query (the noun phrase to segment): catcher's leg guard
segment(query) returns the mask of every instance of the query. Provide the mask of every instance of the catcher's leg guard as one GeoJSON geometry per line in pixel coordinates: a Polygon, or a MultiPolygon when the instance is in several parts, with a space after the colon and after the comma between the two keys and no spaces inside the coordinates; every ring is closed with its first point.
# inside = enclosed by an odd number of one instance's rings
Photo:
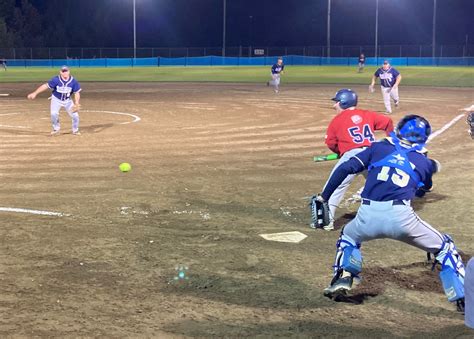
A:
{"type": "Polygon", "coordinates": [[[449,301],[452,302],[460,300],[464,298],[464,284],[465,270],[464,265],[453,241],[450,236],[445,234],[442,249],[436,254],[436,261],[440,263],[442,267],[441,268],[440,277],[444,291],[449,301]]]}
{"type": "Polygon", "coordinates": [[[356,244],[350,237],[342,233],[336,245],[337,249],[335,260],[335,262],[333,266],[335,275],[339,275],[343,271],[350,272],[353,276],[357,276],[362,270],[362,255],[360,251],[360,244],[356,244]]]}

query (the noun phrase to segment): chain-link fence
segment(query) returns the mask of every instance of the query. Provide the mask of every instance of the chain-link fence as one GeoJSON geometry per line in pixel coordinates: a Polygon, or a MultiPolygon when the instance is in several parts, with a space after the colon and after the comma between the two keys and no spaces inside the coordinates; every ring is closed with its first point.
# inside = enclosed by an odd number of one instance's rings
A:
{"type": "MultiPolygon", "coordinates": [[[[161,57],[167,57],[171,58],[182,57],[213,56],[249,57],[258,56],[270,56],[291,55],[331,57],[356,57],[363,52],[368,57],[375,56],[375,46],[350,46],[342,45],[340,46],[331,46],[329,50],[326,46],[292,46],[284,47],[250,46],[227,47],[224,52],[222,47],[145,48],[103,48],[0,48],[0,59],[69,59],[122,58],[133,58],[136,54],[136,58],[161,57]]],[[[431,57],[433,53],[432,45],[382,45],[378,47],[377,56],[382,57],[431,57]]],[[[474,57],[474,45],[438,45],[435,52],[435,57],[474,57]]]]}

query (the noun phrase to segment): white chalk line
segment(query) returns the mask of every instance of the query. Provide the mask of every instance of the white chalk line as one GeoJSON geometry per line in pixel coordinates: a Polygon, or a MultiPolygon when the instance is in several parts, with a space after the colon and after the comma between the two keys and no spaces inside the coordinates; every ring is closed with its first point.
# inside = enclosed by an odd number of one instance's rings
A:
{"type": "MultiPolygon", "coordinates": [[[[135,123],[141,121],[141,119],[139,116],[129,113],[124,112],[106,111],[88,110],[84,110],[81,112],[87,112],[94,113],[92,112],[98,113],[102,113],[119,115],[123,115],[132,117],[135,120],[120,123],[118,123],[122,125],[126,124],[135,123]]],[[[15,128],[19,128],[28,129],[32,127],[22,126],[21,126],[0,125],[0,127],[15,128]]],[[[0,114],[0,116],[14,115],[21,114],[19,113],[7,113],[3,114],[0,114]]],[[[43,119],[49,119],[47,118],[40,118],[43,119]]],[[[21,112],[24,113],[26,112],[21,112]]]]}
{"type": "Polygon", "coordinates": [[[106,111],[88,110],[82,110],[82,112],[92,112],[101,113],[112,114],[129,116],[135,119],[133,121],[125,122],[120,123],[120,124],[124,124],[135,123],[141,121],[141,119],[139,116],[129,113],[124,112],[106,111]]]}
{"type": "Polygon", "coordinates": [[[10,128],[25,129],[31,129],[31,127],[25,126],[19,126],[5,125],[1,125],[0,123],[0,127],[10,128]]]}
{"type": "MultiPolygon", "coordinates": [[[[465,114],[460,114],[454,118],[449,122],[439,129],[430,135],[426,143],[428,143],[435,138],[444,132],[452,126],[458,121],[462,118],[463,118],[465,114]]],[[[357,193],[353,194],[351,197],[347,198],[344,202],[346,206],[353,203],[360,201],[360,194],[363,190],[364,186],[359,189],[357,193]]]]}
{"type": "Polygon", "coordinates": [[[46,211],[29,209],[18,208],[6,207],[0,207],[0,212],[6,212],[23,213],[39,215],[56,216],[62,217],[63,216],[70,216],[70,214],[67,214],[59,212],[46,211]]]}
{"type": "Polygon", "coordinates": [[[429,142],[448,129],[458,121],[465,116],[463,115],[465,114],[460,114],[453,119],[435,132],[431,134],[428,138],[427,143],[429,142]]]}

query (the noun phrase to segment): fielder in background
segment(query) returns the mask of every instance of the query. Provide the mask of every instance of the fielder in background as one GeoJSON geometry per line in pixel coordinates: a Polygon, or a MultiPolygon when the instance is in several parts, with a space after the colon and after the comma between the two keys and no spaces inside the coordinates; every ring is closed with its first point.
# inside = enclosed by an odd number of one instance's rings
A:
{"type": "MultiPolygon", "coordinates": [[[[325,138],[325,142],[329,149],[341,156],[330,174],[332,175],[338,167],[353,156],[362,151],[372,144],[375,140],[374,131],[379,130],[384,130],[387,136],[393,131],[393,123],[390,117],[370,111],[362,110],[356,108],[358,100],[357,93],[349,89],[340,89],[331,100],[335,101],[334,107],[336,115],[329,124],[325,138]]],[[[329,215],[330,219],[329,224],[322,228],[329,231],[334,229],[334,225],[335,213],[338,206],[356,175],[352,174],[347,176],[343,182],[337,187],[329,200],[329,215]]],[[[317,228],[314,205],[314,195],[310,203],[312,218],[311,227],[317,228]]]]}
{"type": "Polygon", "coordinates": [[[402,79],[401,74],[394,68],[390,64],[386,59],[381,67],[373,74],[372,81],[369,87],[369,91],[372,93],[374,92],[374,88],[375,82],[377,77],[380,78],[381,87],[381,91],[383,96],[384,103],[387,115],[392,113],[391,104],[391,99],[393,99],[395,106],[398,107],[399,103],[399,98],[398,87],[402,79]]]}
{"type": "Polygon", "coordinates": [[[0,64],[4,70],[5,71],[7,71],[7,63],[6,59],[2,58],[1,60],[0,58],[0,64]]]}
{"type": "Polygon", "coordinates": [[[358,73],[364,72],[363,71],[365,64],[365,59],[366,59],[364,54],[362,54],[364,53],[360,54],[358,62],[358,73]]]}
{"type": "Polygon", "coordinates": [[[459,311],[464,312],[464,285],[465,269],[461,258],[450,235],[440,233],[416,214],[411,206],[411,202],[418,187],[424,186],[429,189],[432,185],[432,176],[438,169],[438,162],[427,158],[422,152],[431,131],[430,123],[424,118],[417,115],[408,115],[403,118],[388,138],[374,143],[367,149],[357,154],[343,164],[334,172],[319,198],[321,202],[328,201],[333,193],[348,175],[368,170],[367,179],[362,195],[362,203],[358,210],[356,217],[345,226],[336,245],[337,249],[334,264],[334,274],[331,283],[324,291],[325,296],[335,298],[345,295],[347,291],[351,290],[354,279],[358,279],[362,269],[362,255],[360,249],[363,242],[375,239],[388,238],[404,242],[434,255],[437,263],[441,264],[440,278],[446,295],[450,302],[455,302],[459,311]]]}
{"type": "Polygon", "coordinates": [[[59,75],[54,77],[44,84],[40,86],[26,97],[31,100],[35,99],[37,95],[49,89],[52,89],[51,104],[50,106],[52,129],[51,135],[59,135],[60,131],[59,110],[63,107],[71,118],[72,120],[72,135],[80,135],[79,128],[79,114],[81,93],[81,88],[79,83],[75,78],[71,76],[69,66],[62,66],[59,75]],[[74,103],[71,97],[72,93],[74,96],[74,103]]]}
{"type": "Polygon", "coordinates": [[[272,80],[268,82],[267,81],[267,86],[273,85],[275,93],[279,93],[279,89],[281,74],[283,74],[284,68],[283,60],[282,58],[278,58],[277,63],[272,66],[271,73],[272,80]]]}
{"type": "Polygon", "coordinates": [[[466,326],[474,329],[474,257],[469,260],[466,270],[465,291],[465,322],[466,326]]]}

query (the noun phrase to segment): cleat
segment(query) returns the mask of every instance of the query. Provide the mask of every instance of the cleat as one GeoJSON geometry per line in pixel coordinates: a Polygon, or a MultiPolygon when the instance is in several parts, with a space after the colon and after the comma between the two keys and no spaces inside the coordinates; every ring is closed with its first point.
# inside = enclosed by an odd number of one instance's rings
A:
{"type": "Polygon", "coordinates": [[[334,220],[331,220],[329,224],[325,226],[323,226],[323,229],[326,231],[330,231],[334,230],[334,220]]]}
{"type": "Polygon", "coordinates": [[[279,90],[275,89],[274,91],[277,95],[279,92],[279,90]]]}
{"type": "Polygon", "coordinates": [[[396,101],[395,102],[395,107],[399,107],[399,100],[398,100],[396,101]]]}
{"type": "Polygon", "coordinates": [[[465,312],[465,299],[463,298],[456,300],[457,311],[464,314],[465,312]]]}
{"type": "Polygon", "coordinates": [[[348,290],[349,292],[352,288],[353,279],[352,275],[347,277],[340,277],[323,291],[323,295],[329,298],[331,298],[335,297],[339,295],[346,295],[348,290]]]}
{"type": "Polygon", "coordinates": [[[389,111],[383,113],[386,115],[390,115],[393,113],[391,112],[387,112],[389,111]]]}
{"type": "Polygon", "coordinates": [[[51,136],[55,136],[60,135],[60,130],[53,130],[50,134],[51,136]]]}
{"type": "Polygon", "coordinates": [[[81,135],[80,131],[76,131],[76,132],[71,133],[74,135],[80,136],[81,135]]]}

